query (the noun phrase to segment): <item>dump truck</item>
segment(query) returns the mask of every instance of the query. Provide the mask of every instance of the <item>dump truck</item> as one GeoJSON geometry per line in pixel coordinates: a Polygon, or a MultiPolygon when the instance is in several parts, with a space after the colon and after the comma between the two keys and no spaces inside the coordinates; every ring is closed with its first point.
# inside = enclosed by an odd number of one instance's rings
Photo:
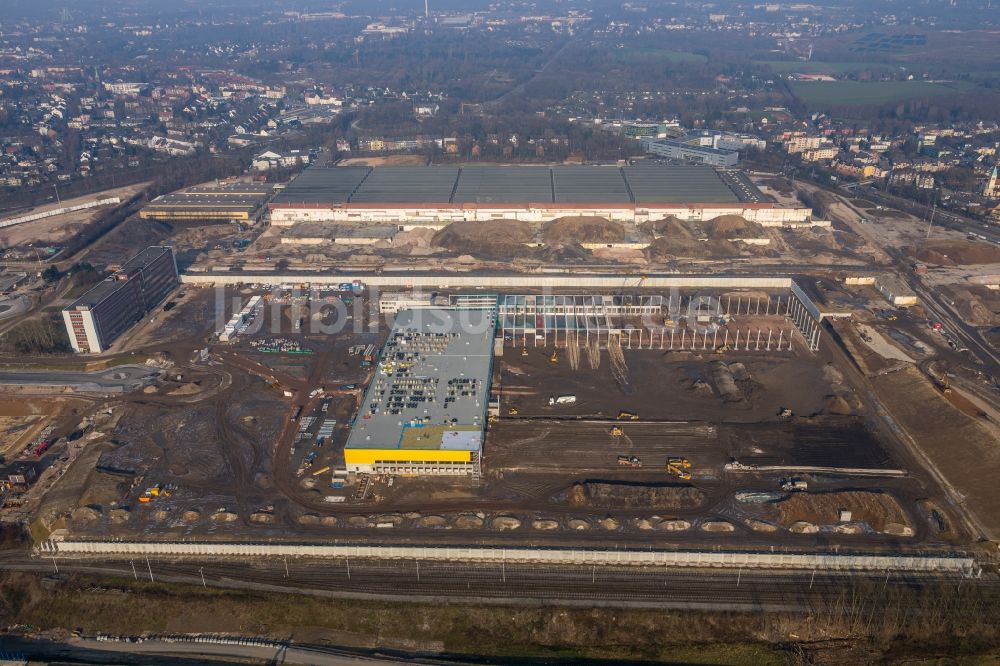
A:
{"type": "Polygon", "coordinates": [[[642,467],[642,462],[640,458],[636,456],[618,456],[617,460],[620,466],[635,467],[642,467]]]}
{"type": "Polygon", "coordinates": [[[672,457],[668,459],[668,464],[678,466],[683,468],[690,469],[692,465],[688,459],[684,457],[672,457]]]}

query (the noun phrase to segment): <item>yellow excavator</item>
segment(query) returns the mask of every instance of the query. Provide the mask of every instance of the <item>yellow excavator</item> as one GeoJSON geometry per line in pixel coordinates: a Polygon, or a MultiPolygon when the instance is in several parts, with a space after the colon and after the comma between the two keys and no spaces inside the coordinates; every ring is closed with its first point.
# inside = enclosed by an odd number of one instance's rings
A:
{"type": "Polygon", "coordinates": [[[549,359],[550,363],[557,365],[559,362],[558,358],[557,351],[554,350],[550,356],[549,359]]]}
{"type": "Polygon", "coordinates": [[[511,416],[515,416],[519,414],[519,410],[515,407],[512,407],[508,409],[508,415],[511,416]]]}
{"type": "Polygon", "coordinates": [[[638,421],[639,419],[638,414],[629,411],[621,410],[618,414],[617,419],[621,421],[627,420],[630,421],[638,421]]]}
{"type": "Polygon", "coordinates": [[[522,357],[524,357],[528,356],[528,351],[526,347],[522,347],[521,354],[522,357]]]}
{"type": "Polygon", "coordinates": [[[621,437],[624,435],[623,428],[619,426],[615,426],[610,429],[610,434],[615,437],[621,437]]]}
{"type": "Polygon", "coordinates": [[[691,479],[691,474],[686,470],[690,468],[691,464],[689,460],[683,457],[678,458],[673,457],[668,459],[665,468],[667,472],[681,479],[686,481],[691,479]]]}

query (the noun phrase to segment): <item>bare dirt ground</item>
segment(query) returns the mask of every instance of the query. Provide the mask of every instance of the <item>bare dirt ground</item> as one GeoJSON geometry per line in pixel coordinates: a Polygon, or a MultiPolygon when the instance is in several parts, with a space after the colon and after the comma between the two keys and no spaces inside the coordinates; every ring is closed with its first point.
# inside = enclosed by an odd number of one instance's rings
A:
{"type": "Polygon", "coordinates": [[[597,356],[598,367],[594,369],[585,349],[575,372],[566,367],[571,362],[565,349],[557,350],[558,366],[549,362],[552,349],[528,347],[528,356],[521,356],[518,349],[507,349],[502,361],[498,363],[502,410],[517,409],[521,416],[615,418],[621,409],[636,413],[644,420],[714,420],[721,409],[726,409],[729,420],[753,422],[772,419],[784,407],[798,414],[814,414],[824,411],[827,396],[835,392],[823,368],[806,359],[799,359],[783,352],[716,355],[710,352],[662,352],[658,350],[622,350],[634,386],[642,389],[625,392],[616,380],[608,351],[601,351],[597,356]],[[741,378],[734,383],[739,395],[728,395],[718,373],[720,363],[728,365],[739,362],[741,378]],[[548,405],[549,396],[574,394],[577,401],[572,405],[548,405]]]}
{"type": "Polygon", "coordinates": [[[989,243],[964,240],[939,240],[935,239],[917,246],[909,246],[903,249],[908,254],[918,260],[929,264],[945,266],[957,266],[1000,263],[1000,248],[989,243]]]}
{"type": "Polygon", "coordinates": [[[58,419],[66,412],[67,408],[79,408],[82,403],[76,400],[61,398],[36,398],[25,400],[8,398],[0,401],[0,456],[7,460],[12,460],[33,438],[37,437],[41,430],[58,419]]]}
{"type": "Polygon", "coordinates": [[[780,501],[764,504],[765,514],[771,519],[785,527],[790,527],[799,522],[804,522],[818,526],[835,525],[840,522],[840,511],[847,511],[852,515],[845,523],[863,523],[878,532],[883,532],[889,529],[910,528],[911,521],[896,499],[887,494],[865,491],[843,491],[827,493],[792,493],[780,501]]]}
{"type": "Polygon", "coordinates": [[[501,256],[510,257],[520,255],[530,251],[524,244],[531,241],[534,235],[533,225],[527,222],[514,220],[500,220],[488,222],[456,222],[449,225],[434,235],[432,244],[458,253],[469,253],[484,256],[501,256]]]}
{"type": "MultiPolygon", "coordinates": [[[[50,217],[0,230],[0,245],[15,246],[31,242],[40,243],[60,243],[72,235],[102,210],[99,208],[92,208],[50,217]]],[[[8,216],[2,214],[2,218],[23,216],[55,209],[60,207],[77,205],[115,196],[120,197],[123,201],[146,187],[149,183],[140,183],[130,186],[108,190],[63,201],[61,204],[52,203],[8,216]]]]}
{"type": "Polygon", "coordinates": [[[344,158],[338,164],[341,166],[421,166],[427,164],[427,158],[419,155],[388,155],[386,156],[356,157],[344,158]]]}
{"type": "Polygon", "coordinates": [[[880,398],[911,437],[921,452],[942,474],[966,508],[977,517],[980,524],[994,540],[1000,536],[1000,495],[996,491],[996,480],[1000,474],[1000,448],[996,447],[1000,436],[995,425],[980,418],[971,418],[948,403],[915,368],[874,377],[873,382],[880,398]]]}

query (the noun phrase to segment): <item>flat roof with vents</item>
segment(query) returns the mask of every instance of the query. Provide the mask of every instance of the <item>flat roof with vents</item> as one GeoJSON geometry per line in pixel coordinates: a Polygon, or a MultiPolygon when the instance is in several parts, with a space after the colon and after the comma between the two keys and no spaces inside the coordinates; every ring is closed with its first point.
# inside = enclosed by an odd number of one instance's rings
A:
{"type": "Polygon", "coordinates": [[[338,167],[310,167],[289,183],[271,204],[276,208],[294,208],[295,204],[372,206],[385,205],[463,206],[480,204],[593,206],[602,204],[627,206],[650,204],[713,204],[758,203],[767,200],[747,179],[703,165],[666,165],[641,162],[632,166],[561,166],[493,165],[461,167],[432,166],[338,167]]]}
{"type": "Polygon", "coordinates": [[[496,309],[431,309],[402,310],[396,317],[346,444],[347,449],[429,449],[478,450],[481,446],[490,388],[496,309]]]}

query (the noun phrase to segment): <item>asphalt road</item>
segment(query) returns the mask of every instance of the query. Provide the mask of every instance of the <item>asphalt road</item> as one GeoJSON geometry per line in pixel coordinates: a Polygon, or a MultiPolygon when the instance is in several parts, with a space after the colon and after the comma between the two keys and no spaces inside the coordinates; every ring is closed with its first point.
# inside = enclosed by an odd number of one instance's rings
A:
{"type": "Polygon", "coordinates": [[[96,391],[119,390],[128,392],[139,388],[159,373],[158,369],[140,365],[122,365],[110,369],[94,372],[79,372],[56,370],[20,370],[0,372],[0,385],[25,385],[48,386],[56,388],[70,388],[80,391],[96,391]]]}
{"type": "Polygon", "coordinates": [[[213,663],[247,663],[247,661],[271,664],[298,664],[322,666],[375,666],[387,664],[416,663],[425,664],[460,663],[412,656],[390,656],[368,651],[342,649],[324,646],[274,645],[244,645],[203,642],[175,638],[168,640],[153,638],[139,642],[99,641],[83,638],[72,638],[65,642],[14,637],[4,637],[3,648],[7,653],[18,653],[33,660],[92,663],[147,664],[155,657],[155,663],[182,666],[189,664],[204,664],[208,658],[213,663]]]}

